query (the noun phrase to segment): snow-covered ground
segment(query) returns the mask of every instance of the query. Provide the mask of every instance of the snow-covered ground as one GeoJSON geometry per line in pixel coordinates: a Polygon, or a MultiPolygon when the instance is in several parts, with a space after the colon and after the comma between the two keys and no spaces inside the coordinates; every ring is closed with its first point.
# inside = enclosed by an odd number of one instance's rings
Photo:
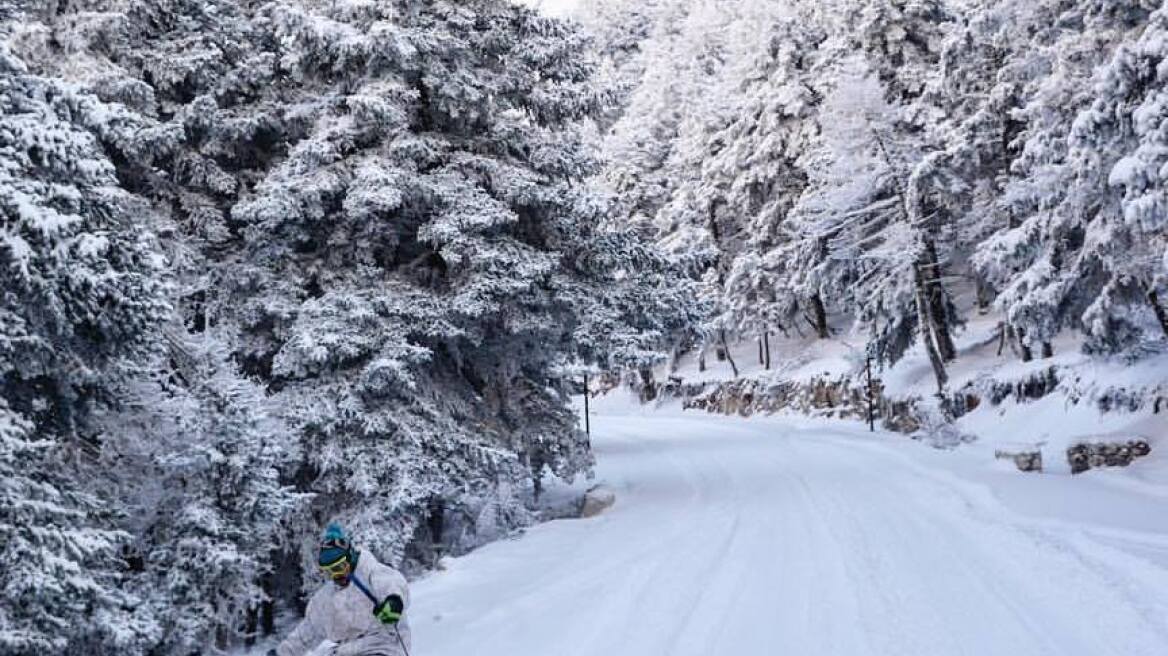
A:
{"type": "MultiPolygon", "coordinates": [[[[1047,466],[1065,466],[1065,448],[1078,441],[1126,441],[1137,436],[1150,440],[1153,444],[1168,446],[1168,417],[1153,413],[1150,401],[1140,412],[1100,412],[1093,399],[1117,388],[1150,399],[1168,390],[1168,352],[1133,363],[1084,354],[1079,337],[1065,333],[1054,342],[1055,356],[1024,363],[1008,348],[1001,348],[997,338],[1001,317],[996,314],[980,315],[973,312],[965,328],[954,337],[960,356],[947,366],[950,391],[981,382],[1017,383],[1056,367],[1062,382],[1059,390],[1040,400],[1019,404],[1009,400],[998,407],[987,403],[956,421],[960,429],[979,438],[978,445],[991,457],[995,448],[1041,448],[1047,466]],[[1075,396],[1078,402],[1073,404],[1067,396],[1075,396]]],[[[834,379],[850,375],[859,382],[863,365],[864,339],[845,325],[837,325],[835,338],[818,340],[807,334],[772,335],[770,339],[772,367],[768,371],[760,362],[757,340],[745,340],[732,345],[731,353],[738,371],[737,378],[728,361],[719,361],[712,350],[707,354],[705,371],[700,370],[696,351],[683,355],[673,368],[663,365],[654,370],[658,381],[673,376],[690,383],[753,379],[771,382],[806,382],[814,378],[834,379]]],[[[917,343],[895,366],[875,372],[889,397],[931,399],[937,388],[928,358],[917,343]]]]}
{"type": "Polygon", "coordinates": [[[573,656],[640,656],[817,654],[976,655],[1168,655],[1168,460],[1156,453],[1126,471],[1094,471],[1079,477],[1026,475],[982,457],[976,450],[936,451],[896,435],[865,433],[859,426],[791,418],[731,418],[629,407],[618,401],[602,401],[593,422],[599,479],[617,489],[618,503],[599,518],[551,522],[459,558],[414,584],[415,656],[573,656]]]}

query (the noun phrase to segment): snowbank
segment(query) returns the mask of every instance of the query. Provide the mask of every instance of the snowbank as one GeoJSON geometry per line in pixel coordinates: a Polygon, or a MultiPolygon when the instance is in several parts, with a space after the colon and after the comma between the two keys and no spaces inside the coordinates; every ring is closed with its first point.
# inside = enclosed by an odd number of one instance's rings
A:
{"type": "MultiPolygon", "coordinates": [[[[999,340],[999,319],[992,314],[975,317],[958,339],[959,358],[948,367],[949,381],[944,395],[938,395],[930,365],[918,346],[893,367],[873,371],[873,411],[879,426],[929,440],[944,447],[977,440],[987,458],[996,453],[1041,452],[1045,472],[1069,473],[1068,450],[1079,444],[1127,445],[1131,441],[1146,441],[1154,451],[1168,447],[1168,353],[1131,363],[1085,355],[1070,336],[1054,343],[1054,355],[1024,362],[999,340]]],[[[660,404],[661,398],[680,399],[682,408],[737,415],[790,413],[866,422],[869,397],[861,339],[815,340],[805,336],[769,337],[770,368],[765,367],[766,354],[758,342],[734,344],[727,359],[709,351],[703,368],[696,353],[685,354],[672,368],[662,367],[653,372],[654,385],[640,394],[660,404]]]]}

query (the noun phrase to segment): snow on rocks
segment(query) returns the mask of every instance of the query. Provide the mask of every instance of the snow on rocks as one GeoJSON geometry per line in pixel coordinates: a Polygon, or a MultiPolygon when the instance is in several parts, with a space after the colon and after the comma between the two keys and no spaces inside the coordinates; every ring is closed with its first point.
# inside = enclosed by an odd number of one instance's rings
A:
{"type": "Polygon", "coordinates": [[[580,518],[586,518],[595,517],[614,505],[616,500],[616,496],[614,491],[606,486],[602,485],[598,485],[589,489],[584,495],[580,512],[580,518]]]}
{"type": "Polygon", "coordinates": [[[1074,445],[1067,449],[1067,457],[1071,467],[1071,472],[1076,474],[1092,469],[1117,466],[1125,467],[1131,464],[1135,459],[1149,455],[1151,451],[1151,447],[1147,438],[1139,437],[1122,442],[1082,442],[1074,445]]]}
{"type": "Polygon", "coordinates": [[[1020,471],[1027,472],[1041,472],[1043,467],[1042,462],[1042,455],[1041,451],[1013,451],[1001,449],[995,451],[995,457],[999,459],[1011,460],[1020,471]]]}

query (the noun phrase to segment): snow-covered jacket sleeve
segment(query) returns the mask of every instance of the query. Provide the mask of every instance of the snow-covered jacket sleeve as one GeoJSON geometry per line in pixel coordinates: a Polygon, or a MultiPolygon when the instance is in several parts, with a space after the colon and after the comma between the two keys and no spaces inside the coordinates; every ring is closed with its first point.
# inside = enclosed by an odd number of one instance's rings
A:
{"type": "Polygon", "coordinates": [[[316,618],[317,613],[315,607],[315,596],[309,603],[304,618],[297,626],[280,644],[277,648],[277,656],[302,656],[318,646],[326,637],[324,630],[318,626],[316,618]]]}
{"type": "Polygon", "coordinates": [[[408,586],[405,577],[395,569],[375,561],[369,575],[369,587],[379,601],[384,599],[390,595],[398,595],[403,601],[403,607],[408,609],[410,605],[408,586]]]}

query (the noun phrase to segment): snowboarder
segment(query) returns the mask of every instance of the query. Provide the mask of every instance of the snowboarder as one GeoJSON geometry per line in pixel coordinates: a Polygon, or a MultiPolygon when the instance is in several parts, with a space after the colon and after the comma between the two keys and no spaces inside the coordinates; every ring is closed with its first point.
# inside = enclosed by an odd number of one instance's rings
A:
{"type": "Polygon", "coordinates": [[[411,634],[404,614],[409,602],[407,582],[398,571],[377,561],[372,554],[354,549],[350,538],[339,525],[329,524],[319,546],[318,565],[333,581],[318,590],[309,601],[303,620],[275,651],[278,656],[330,655],[335,656],[408,656],[411,634]]]}

